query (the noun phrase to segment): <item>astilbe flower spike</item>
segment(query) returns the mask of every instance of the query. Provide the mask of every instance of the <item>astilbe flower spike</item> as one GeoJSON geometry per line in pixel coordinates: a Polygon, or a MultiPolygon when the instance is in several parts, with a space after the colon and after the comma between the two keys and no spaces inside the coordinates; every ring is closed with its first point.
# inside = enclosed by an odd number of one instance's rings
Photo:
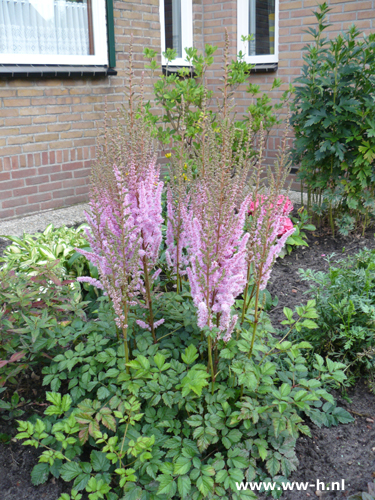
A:
{"type": "Polygon", "coordinates": [[[104,142],[98,144],[98,158],[93,166],[91,177],[90,213],[86,214],[90,230],[86,233],[93,252],[79,251],[89,259],[98,268],[100,280],[94,281],[86,277],[79,279],[102,287],[112,301],[116,316],[116,324],[122,331],[124,339],[126,361],[129,357],[128,346],[128,320],[130,308],[137,304],[144,304],[140,300],[142,294],[148,313],[146,324],[151,331],[156,342],[155,330],[164,320],[154,321],[152,306],[152,286],[160,271],[153,272],[157,259],[162,238],[161,225],[163,221],[161,214],[161,196],[163,184],[159,179],[160,171],[156,163],[151,131],[145,120],[145,110],[143,104],[143,78],[141,83],[140,104],[135,108],[133,85],[132,50],[130,50],[129,71],[129,107],[118,110],[117,119],[114,126],[108,126],[108,116],[105,117],[104,142]]]}
{"type": "Polygon", "coordinates": [[[86,277],[80,277],[77,281],[88,282],[105,290],[112,302],[116,316],[116,323],[124,336],[125,354],[127,362],[129,358],[128,345],[128,322],[129,308],[134,302],[134,298],[140,291],[142,287],[141,272],[139,264],[140,239],[140,230],[130,210],[130,199],[128,191],[121,183],[118,169],[114,166],[118,182],[112,187],[111,192],[103,186],[100,190],[94,185],[91,192],[90,207],[91,213],[85,213],[90,229],[85,231],[92,250],[88,252],[81,249],[76,249],[98,268],[100,280],[96,280],[86,277]]]}

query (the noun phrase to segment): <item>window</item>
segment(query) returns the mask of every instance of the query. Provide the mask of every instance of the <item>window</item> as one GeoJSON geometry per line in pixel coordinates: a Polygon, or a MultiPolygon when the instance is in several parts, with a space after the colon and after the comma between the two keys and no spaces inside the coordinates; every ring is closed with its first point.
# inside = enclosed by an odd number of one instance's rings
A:
{"type": "MultiPolygon", "coordinates": [[[[171,64],[178,66],[185,66],[189,64],[185,59],[185,53],[184,49],[193,45],[192,10],[192,0],[160,0],[160,13],[161,35],[161,47],[163,53],[168,48],[175,49],[177,53],[177,57],[171,64]]],[[[166,64],[165,58],[162,56],[162,65],[166,64]]]]}
{"type": "Polygon", "coordinates": [[[279,0],[237,0],[237,23],[238,45],[238,51],[242,51],[246,55],[245,60],[249,63],[256,64],[273,63],[278,62],[278,34],[279,0]],[[241,42],[241,36],[253,34],[253,39],[248,42],[241,42]]]}
{"type": "Polygon", "coordinates": [[[106,5],[105,0],[0,0],[0,64],[61,65],[106,65],[108,61],[106,21],[106,5]]]}

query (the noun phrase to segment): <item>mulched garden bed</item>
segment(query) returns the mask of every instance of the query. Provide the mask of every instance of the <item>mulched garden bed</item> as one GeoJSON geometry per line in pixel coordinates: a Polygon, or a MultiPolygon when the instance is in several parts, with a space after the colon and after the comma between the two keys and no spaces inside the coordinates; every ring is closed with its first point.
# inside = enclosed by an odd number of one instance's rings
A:
{"type": "MultiPolygon", "coordinates": [[[[375,395],[369,392],[364,380],[356,386],[348,391],[349,402],[336,394],[340,405],[350,412],[356,420],[352,424],[320,429],[310,422],[306,422],[311,430],[312,438],[302,437],[297,440],[297,455],[300,461],[298,470],[292,474],[290,481],[316,483],[316,479],[325,483],[345,481],[345,492],[321,492],[317,495],[314,487],[310,487],[305,491],[284,492],[282,499],[289,500],[297,500],[319,496],[325,499],[345,500],[350,494],[367,490],[367,483],[375,480],[375,395]]],[[[375,241],[373,231],[369,231],[365,237],[332,238],[327,232],[322,231],[308,235],[310,247],[300,247],[290,255],[277,262],[273,270],[268,288],[272,296],[278,295],[279,305],[270,313],[273,324],[277,326],[284,317],[282,311],[284,305],[292,308],[301,303],[306,302],[307,296],[302,293],[308,289],[308,283],[301,280],[297,270],[300,268],[326,271],[328,266],[325,257],[335,252],[339,259],[356,252],[365,247],[375,249],[375,241]]],[[[8,444],[0,443],[0,500],[57,500],[61,493],[70,489],[62,480],[50,479],[47,484],[36,487],[31,484],[30,473],[37,461],[38,451],[12,441],[8,444]]],[[[40,394],[45,388],[37,388],[39,381],[34,378],[33,383],[37,393],[37,398],[31,394],[21,394],[27,399],[39,399],[39,403],[44,403],[44,397],[40,394]]],[[[0,432],[14,435],[17,431],[0,418],[0,432]]],[[[8,243],[0,240],[0,253],[8,243]]]]}

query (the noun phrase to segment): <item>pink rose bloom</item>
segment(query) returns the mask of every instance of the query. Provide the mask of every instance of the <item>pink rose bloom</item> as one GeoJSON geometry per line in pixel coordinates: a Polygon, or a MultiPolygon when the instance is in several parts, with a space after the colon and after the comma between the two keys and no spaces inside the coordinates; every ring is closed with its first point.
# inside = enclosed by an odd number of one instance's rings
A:
{"type": "Polygon", "coordinates": [[[282,217],[282,218],[279,231],[277,236],[281,236],[290,230],[293,229],[293,224],[291,220],[287,217],[282,217]]]}
{"type": "MultiPolygon", "coordinates": [[[[293,205],[291,201],[288,197],[284,195],[280,195],[277,202],[277,206],[281,206],[282,204],[282,215],[285,216],[289,215],[290,213],[293,209],[293,205]]],[[[252,201],[249,206],[249,210],[248,211],[249,215],[252,215],[256,207],[257,209],[260,203],[261,204],[265,203],[266,199],[267,198],[263,195],[259,195],[255,203],[252,201]]],[[[273,208],[273,204],[271,204],[269,208],[271,209],[273,208]]]]}
{"type": "Polygon", "coordinates": [[[280,196],[277,203],[278,206],[283,205],[283,209],[282,212],[284,216],[287,216],[293,209],[293,205],[290,199],[288,198],[284,195],[280,195],[280,196]]]}
{"type": "MultiPolygon", "coordinates": [[[[255,205],[253,201],[252,200],[249,206],[248,214],[251,215],[252,215],[255,209],[258,208],[259,204],[263,204],[266,200],[266,197],[263,195],[258,195],[255,205]]],[[[273,204],[271,204],[270,207],[271,209],[273,206],[273,204]]]]}

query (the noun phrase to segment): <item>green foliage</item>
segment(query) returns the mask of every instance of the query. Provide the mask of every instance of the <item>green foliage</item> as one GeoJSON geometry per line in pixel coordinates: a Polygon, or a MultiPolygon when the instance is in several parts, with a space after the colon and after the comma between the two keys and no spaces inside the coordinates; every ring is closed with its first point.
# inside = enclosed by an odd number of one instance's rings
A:
{"type": "MultiPolygon", "coordinates": [[[[202,131],[204,103],[213,97],[213,91],[208,89],[206,82],[206,72],[214,62],[214,55],[218,47],[206,44],[204,54],[199,54],[196,48],[185,48],[186,59],[191,64],[190,68],[184,67],[175,72],[170,69],[170,64],[176,57],[176,52],[170,48],[163,54],[167,62],[165,73],[160,75],[154,85],[155,102],[163,111],[162,115],[153,112],[149,103],[147,109],[147,118],[153,124],[155,134],[161,143],[167,145],[180,138],[183,133],[188,145],[199,150],[202,131]]],[[[247,116],[236,122],[235,127],[236,133],[239,141],[248,126],[248,116],[251,115],[252,129],[255,133],[260,129],[262,121],[263,130],[267,132],[274,126],[281,122],[276,112],[283,106],[282,102],[273,105],[272,99],[267,93],[260,95],[260,87],[249,82],[246,91],[251,99],[251,103],[247,110],[247,116]]],[[[252,66],[244,61],[244,56],[241,51],[235,60],[229,61],[226,53],[224,63],[228,68],[227,78],[229,97],[233,95],[238,86],[247,82],[252,66]]],[[[144,55],[149,61],[148,67],[153,73],[161,67],[156,63],[157,51],[145,47],[144,55]]],[[[216,133],[220,135],[220,126],[217,122],[217,112],[208,111],[211,124],[216,133]]],[[[271,91],[280,87],[283,82],[276,77],[271,87],[271,91]]],[[[288,99],[291,88],[284,95],[284,100],[288,99]]],[[[219,104],[218,111],[222,108],[223,104],[219,104]]]]}
{"type": "Polygon", "coordinates": [[[300,270],[303,279],[312,282],[308,294],[316,300],[318,315],[316,321],[319,327],[313,331],[302,330],[300,337],[312,343],[315,352],[325,356],[329,356],[347,365],[348,382],[353,383],[356,377],[368,373],[373,377],[375,366],[375,343],[374,332],[375,310],[375,251],[365,249],[356,255],[329,265],[328,273],[300,270]]]}
{"type": "Polygon", "coordinates": [[[12,244],[5,249],[3,255],[0,259],[8,269],[24,272],[29,271],[30,267],[34,265],[41,266],[51,262],[59,261],[59,265],[62,269],[64,276],[70,275],[73,277],[90,275],[89,262],[81,255],[72,261],[70,260],[75,254],[75,248],[82,248],[89,249],[88,243],[84,235],[84,231],[87,225],[83,224],[76,229],[63,226],[57,229],[51,224],[41,233],[36,233],[32,235],[24,233],[22,237],[0,235],[2,237],[11,240],[12,244]]]}
{"type": "Polygon", "coordinates": [[[371,482],[373,483],[368,483],[368,492],[364,492],[358,493],[349,497],[348,496],[348,500],[375,500],[375,482],[371,482]]]}
{"type": "MultiPolygon", "coordinates": [[[[0,235],[1,237],[11,240],[12,244],[6,247],[0,261],[5,269],[28,274],[32,277],[36,272],[32,266],[41,267],[48,264],[54,264],[54,272],[62,279],[68,279],[83,276],[90,276],[98,280],[98,270],[86,258],[76,251],[76,247],[90,252],[90,247],[85,237],[85,230],[88,226],[84,223],[75,229],[64,226],[56,228],[51,224],[41,233],[36,233],[32,235],[24,233],[22,237],[0,235]]],[[[85,300],[95,301],[103,293],[87,283],[81,283],[81,287],[85,300]]]]}
{"type": "MultiPolygon", "coordinates": [[[[42,267],[32,266],[28,273],[0,270],[0,415],[6,419],[13,419],[22,415],[25,401],[16,393],[25,371],[40,368],[49,371],[51,359],[62,352],[70,354],[68,347],[90,332],[106,329],[106,335],[117,338],[112,309],[106,298],[99,298],[95,306],[101,315],[100,321],[87,321],[88,317],[85,311],[88,302],[83,301],[79,284],[70,280],[62,280],[55,274],[56,261],[42,267]]],[[[50,375],[55,392],[66,378],[63,372],[52,371],[58,366],[54,365],[50,375]]],[[[67,360],[68,366],[72,364],[74,360],[67,360]]]]}
{"type": "Polygon", "coordinates": [[[295,217],[290,217],[293,223],[295,230],[292,236],[287,239],[285,246],[281,251],[279,255],[282,259],[286,254],[291,254],[294,248],[298,246],[308,246],[307,237],[305,231],[315,231],[316,227],[310,223],[310,217],[307,210],[303,207],[298,211],[298,215],[295,217]]]}
{"type": "MultiPolygon", "coordinates": [[[[0,410],[5,410],[7,413],[0,415],[6,420],[10,420],[19,417],[25,412],[20,408],[25,402],[24,398],[20,398],[16,391],[11,397],[9,401],[5,401],[0,398],[0,410]]],[[[7,388],[1,387],[0,389],[0,393],[4,392],[7,388]]]]}
{"type": "MultiPolygon", "coordinates": [[[[281,339],[276,338],[266,313],[261,314],[251,357],[248,356],[252,340],[253,315],[249,309],[244,325],[227,344],[220,340],[216,356],[217,370],[213,388],[202,360],[207,356],[206,350],[199,352],[200,331],[188,312],[191,302],[185,291],[183,297],[171,291],[164,300],[165,322],[161,327],[159,341],[154,345],[151,332],[139,330],[136,336],[137,342],[131,341],[133,358],[128,364],[130,373],[126,373],[125,350],[115,333],[107,335],[112,313],[103,307],[98,312],[98,321],[89,322],[84,334],[55,357],[49,366],[44,368],[44,385],[51,385],[52,391],[47,393],[48,407],[43,418],[35,418],[28,422],[19,421],[18,439],[43,451],[32,473],[33,484],[40,484],[48,480],[49,474],[73,482],[71,495],[63,494],[59,500],[79,499],[85,491],[90,500],[167,499],[225,498],[239,500],[245,495],[237,491],[236,483],[243,481],[266,480],[285,481],[298,464],[294,448],[299,433],[309,434],[309,429],[303,422],[303,415],[310,416],[317,422],[330,425],[353,420],[348,413],[336,407],[332,397],[323,386],[341,383],[345,378],[341,364],[317,357],[316,366],[310,371],[303,352],[311,347],[306,341],[294,343],[281,339]],[[66,394],[59,393],[61,381],[67,389],[66,394]],[[173,336],[172,325],[177,326],[179,333],[173,336]]],[[[314,301],[293,311],[285,308],[286,324],[291,328],[316,328],[314,301]]]]}
{"type": "Polygon", "coordinates": [[[328,214],[333,233],[335,224],[343,234],[360,227],[365,230],[369,222],[369,218],[375,215],[374,181],[375,177],[374,163],[375,155],[375,123],[373,118],[375,111],[375,82],[373,76],[375,72],[375,34],[363,37],[355,26],[331,40],[324,36],[327,28],[326,16],[329,10],[327,3],[322,3],[314,14],[318,23],[318,27],[305,30],[313,37],[314,42],[305,48],[302,76],[296,79],[296,86],[291,119],[295,134],[294,161],[300,164],[299,175],[309,194],[309,208],[313,207],[319,217],[328,214]]]}
{"type": "MultiPolygon", "coordinates": [[[[71,321],[70,315],[74,314],[78,318],[86,319],[84,309],[85,303],[81,301],[80,285],[69,280],[61,280],[55,273],[57,263],[49,263],[41,267],[31,266],[28,273],[18,273],[4,269],[0,271],[0,386],[4,385],[7,380],[14,384],[16,375],[30,365],[39,363],[44,352],[55,348],[58,336],[64,338],[64,329],[71,321]]],[[[68,336],[66,343],[72,339],[68,336]]]]}

